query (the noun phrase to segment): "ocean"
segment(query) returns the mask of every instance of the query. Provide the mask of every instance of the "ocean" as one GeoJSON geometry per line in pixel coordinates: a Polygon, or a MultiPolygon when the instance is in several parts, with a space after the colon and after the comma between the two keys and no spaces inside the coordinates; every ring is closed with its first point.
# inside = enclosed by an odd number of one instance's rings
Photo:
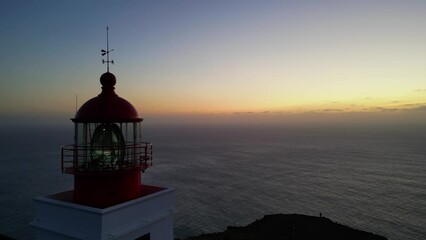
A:
{"type": "MultiPolygon", "coordinates": [[[[142,175],[142,183],[176,188],[176,211],[174,215],[175,237],[184,237],[223,230],[230,225],[245,225],[267,214],[282,213],[321,214],[341,224],[382,235],[391,240],[417,240],[426,239],[426,128],[379,126],[372,127],[360,126],[355,127],[341,126],[206,126],[151,126],[142,124],[143,139],[154,144],[154,165],[142,175]]],[[[72,189],[72,175],[62,174],[60,168],[60,146],[73,143],[73,127],[71,123],[66,127],[0,127],[0,233],[19,239],[34,239],[34,230],[28,224],[34,216],[34,197],[72,189]]]]}

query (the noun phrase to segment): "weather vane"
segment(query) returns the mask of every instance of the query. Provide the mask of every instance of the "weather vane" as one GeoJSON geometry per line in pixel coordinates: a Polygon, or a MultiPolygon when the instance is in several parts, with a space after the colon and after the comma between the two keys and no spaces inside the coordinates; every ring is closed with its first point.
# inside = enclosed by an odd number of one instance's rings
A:
{"type": "Polygon", "coordinates": [[[109,63],[114,64],[114,61],[113,60],[109,60],[109,53],[113,51],[113,49],[109,50],[109,36],[108,34],[109,28],[108,26],[106,27],[107,33],[107,46],[106,50],[102,49],[101,52],[103,57],[104,56],[106,55],[106,60],[104,59],[102,59],[102,63],[105,64],[106,62],[107,66],[107,72],[109,72],[109,63]]]}

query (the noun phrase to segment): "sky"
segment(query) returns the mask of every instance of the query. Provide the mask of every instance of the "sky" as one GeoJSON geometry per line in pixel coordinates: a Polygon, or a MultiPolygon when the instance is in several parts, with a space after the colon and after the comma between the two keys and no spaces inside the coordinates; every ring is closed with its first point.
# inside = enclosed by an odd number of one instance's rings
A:
{"type": "Polygon", "coordinates": [[[106,48],[106,25],[110,27],[110,48],[114,49],[111,56],[115,63],[110,69],[117,77],[116,92],[135,106],[142,118],[156,121],[207,122],[215,123],[230,122],[263,122],[267,123],[317,121],[329,122],[335,120],[343,122],[359,121],[416,123],[426,124],[426,0],[311,1],[191,0],[112,1],[0,0],[0,84],[0,124],[31,121],[48,123],[60,121],[68,123],[76,111],[76,98],[78,107],[100,92],[99,76],[107,69],[102,63],[101,49],[106,48]]]}

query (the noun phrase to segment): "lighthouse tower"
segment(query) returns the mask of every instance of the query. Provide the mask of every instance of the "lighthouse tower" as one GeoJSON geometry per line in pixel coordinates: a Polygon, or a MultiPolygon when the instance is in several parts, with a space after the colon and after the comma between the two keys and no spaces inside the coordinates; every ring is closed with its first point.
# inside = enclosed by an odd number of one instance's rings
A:
{"type": "Polygon", "coordinates": [[[172,214],[174,207],[174,200],[173,189],[141,184],[141,175],[152,163],[152,144],[141,140],[141,119],[132,104],[115,93],[116,78],[109,70],[109,64],[114,62],[109,57],[108,28],[107,29],[107,49],[102,51],[102,56],[106,55],[107,72],[101,75],[100,80],[103,89],[100,94],[83,104],[72,120],[75,127],[74,144],[63,146],[61,150],[61,160],[62,172],[74,175],[74,189],[42,197],[36,198],[36,216],[32,224],[37,229],[37,239],[118,239],[169,240],[173,239],[173,229],[172,214]]]}

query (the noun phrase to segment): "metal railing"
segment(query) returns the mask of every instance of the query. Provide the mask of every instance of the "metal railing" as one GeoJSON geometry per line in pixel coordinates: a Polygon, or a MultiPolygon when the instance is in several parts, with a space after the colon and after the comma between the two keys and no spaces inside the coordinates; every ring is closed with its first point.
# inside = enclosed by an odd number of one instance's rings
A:
{"type": "Polygon", "coordinates": [[[66,145],[61,147],[61,164],[62,172],[71,174],[78,173],[93,172],[110,171],[130,169],[139,169],[143,171],[152,165],[152,143],[142,142],[137,144],[130,144],[114,146],[92,146],[66,145]]]}

